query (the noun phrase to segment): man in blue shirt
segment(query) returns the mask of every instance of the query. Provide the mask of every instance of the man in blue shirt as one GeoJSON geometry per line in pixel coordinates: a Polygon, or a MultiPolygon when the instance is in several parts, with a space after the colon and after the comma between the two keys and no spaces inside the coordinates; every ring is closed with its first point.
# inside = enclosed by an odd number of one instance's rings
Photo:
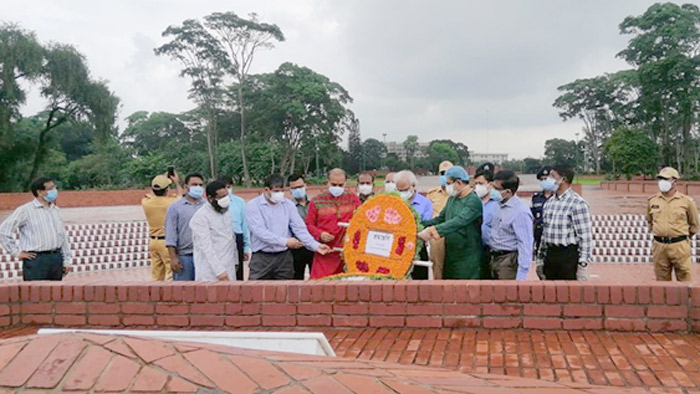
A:
{"type": "MultiPolygon", "coordinates": [[[[303,176],[299,174],[293,174],[288,177],[288,182],[293,199],[292,201],[294,202],[301,219],[305,221],[309,206],[310,201],[307,194],[305,180],[303,176]]],[[[306,268],[311,272],[314,254],[314,252],[305,248],[301,248],[297,249],[293,249],[292,253],[294,260],[294,280],[304,280],[306,268]]]]}
{"type": "Polygon", "coordinates": [[[312,237],[293,202],[284,197],[285,183],[283,178],[276,174],[272,174],[266,179],[264,193],[249,201],[245,210],[251,234],[251,246],[253,254],[250,263],[250,280],[291,280],[294,276],[293,256],[290,249],[298,249],[302,247],[324,255],[331,251],[329,246],[318,242],[312,237]]]}
{"type": "Polygon", "coordinates": [[[488,243],[490,248],[490,266],[492,277],[496,279],[525,280],[531,264],[534,238],[533,234],[532,215],[530,208],[515,195],[519,185],[519,179],[513,171],[501,171],[494,176],[493,188],[501,194],[502,198],[499,210],[493,215],[490,238],[488,243]]]}
{"type": "Polygon", "coordinates": [[[233,229],[236,239],[236,244],[238,255],[238,260],[236,268],[236,275],[239,280],[243,281],[243,270],[244,262],[250,259],[251,253],[251,249],[250,232],[246,218],[245,211],[245,201],[240,197],[236,196],[233,192],[233,179],[229,176],[223,176],[218,180],[225,184],[231,201],[229,208],[232,220],[233,229]]]}
{"type": "Polygon", "coordinates": [[[196,173],[187,175],[185,179],[185,196],[172,203],[167,209],[165,221],[165,244],[169,252],[170,258],[170,263],[173,273],[173,280],[178,281],[193,281],[195,278],[195,273],[193,253],[194,248],[193,245],[192,232],[189,225],[192,217],[197,210],[202,207],[205,201],[202,198],[204,191],[204,183],[203,176],[196,173]]]}
{"type": "MultiPolygon", "coordinates": [[[[417,211],[422,221],[427,221],[433,218],[433,206],[430,200],[416,191],[417,179],[414,173],[408,170],[404,170],[395,174],[394,178],[396,186],[396,190],[400,195],[402,199],[408,203],[411,207],[417,211]]],[[[421,266],[414,266],[411,275],[413,279],[428,279],[428,268],[421,266]]],[[[420,260],[425,261],[429,260],[426,245],[419,251],[420,260]]]]}

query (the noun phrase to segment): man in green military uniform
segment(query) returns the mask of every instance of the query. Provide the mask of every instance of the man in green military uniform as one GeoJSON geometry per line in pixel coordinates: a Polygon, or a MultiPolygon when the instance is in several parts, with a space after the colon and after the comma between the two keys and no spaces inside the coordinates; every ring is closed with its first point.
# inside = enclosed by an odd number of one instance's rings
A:
{"type": "Polygon", "coordinates": [[[692,198],[681,193],[676,190],[676,183],[679,178],[679,172],[671,167],[664,167],[658,175],[660,192],[649,198],[648,202],[647,217],[649,228],[655,237],[652,250],[656,280],[661,281],[670,281],[672,277],[671,271],[675,271],[677,281],[692,281],[691,239],[698,231],[698,210],[692,198]]]}
{"type": "Polygon", "coordinates": [[[480,279],[480,270],[483,259],[483,246],[481,236],[482,212],[482,202],[469,185],[469,176],[463,167],[456,166],[448,169],[445,174],[446,178],[446,192],[450,196],[445,207],[439,216],[423,223],[427,228],[419,234],[420,238],[427,241],[433,239],[445,238],[445,259],[443,275],[443,279],[480,279]]]}

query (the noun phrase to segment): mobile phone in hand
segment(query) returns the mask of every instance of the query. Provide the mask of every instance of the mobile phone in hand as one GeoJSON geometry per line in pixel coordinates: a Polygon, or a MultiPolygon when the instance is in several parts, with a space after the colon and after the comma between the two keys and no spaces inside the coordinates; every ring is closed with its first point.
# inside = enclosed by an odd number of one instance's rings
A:
{"type": "Polygon", "coordinates": [[[168,166],[167,171],[168,177],[173,177],[175,174],[174,166],[168,166]]]}

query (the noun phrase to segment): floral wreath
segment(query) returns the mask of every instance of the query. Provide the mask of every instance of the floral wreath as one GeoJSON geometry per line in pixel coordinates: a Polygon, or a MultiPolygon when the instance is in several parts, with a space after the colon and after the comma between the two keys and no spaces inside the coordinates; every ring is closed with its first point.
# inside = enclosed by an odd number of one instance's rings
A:
{"type": "Polygon", "coordinates": [[[395,192],[378,194],[370,198],[356,210],[349,224],[346,234],[342,257],[345,263],[345,273],[332,276],[326,278],[333,280],[390,280],[407,278],[411,273],[413,266],[413,261],[419,258],[419,254],[423,246],[423,241],[416,236],[423,228],[422,222],[418,213],[411,205],[406,202],[395,192]],[[386,240],[379,252],[375,250],[366,251],[376,245],[369,243],[369,236],[378,236],[386,240]]]}

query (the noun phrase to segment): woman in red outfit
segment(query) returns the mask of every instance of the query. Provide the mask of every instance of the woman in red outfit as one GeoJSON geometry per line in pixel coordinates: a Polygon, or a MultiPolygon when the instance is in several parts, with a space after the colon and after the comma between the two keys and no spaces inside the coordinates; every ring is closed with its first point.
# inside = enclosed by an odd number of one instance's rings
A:
{"type": "MultiPolygon", "coordinates": [[[[337,226],[339,222],[349,222],[354,212],[361,204],[357,195],[344,191],[347,178],[345,171],[336,167],[328,173],[328,190],[315,197],[310,203],[306,219],[306,224],[311,235],[318,241],[326,244],[332,248],[342,247],[345,234],[345,228],[337,226]]],[[[344,272],[344,265],[339,252],[332,252],[325,255],[315,254],[310,275],[312,279],[322,278],[344,272]]]]}

